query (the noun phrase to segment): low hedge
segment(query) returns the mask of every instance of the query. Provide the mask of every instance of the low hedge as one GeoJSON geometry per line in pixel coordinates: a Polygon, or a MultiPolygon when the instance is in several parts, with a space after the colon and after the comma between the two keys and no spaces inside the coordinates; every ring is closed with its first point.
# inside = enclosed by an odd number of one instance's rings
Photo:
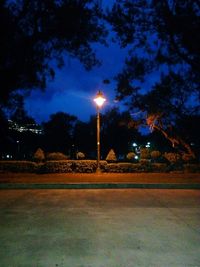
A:
{"type": "Polygon", "coordinates": [[[125,173],[144,172],[166,172],[167,168],[167,164],[161,163],[154,163],[152,164],[148,162],[142,163],[112,163],[107,165],[106,167],[106,171],[108,172],[125,173]]]}
{"type": "Polygon", "coordinates": [[[168,171],[167,168],[167,164],[165,163],[152,163],[151,166],[151,171],[154,172],[167,172],[168,171]]]}
{"type": "Polygon", "coordinates": [[[19,172],[31,172],[29,173],[37,172],[38,168],[38,164],[34,163],[36,162],[26,161],[0,161],[0,171],[19,172]]]}
{"type": "MultiPolygon", "coordinates": [[[[68,172],[87,173],[91,173],[96,171],[96,169],[97,165],[96,160],[61,160],[55,161],[48,161],[42,165],[39,169],[39,172],[44,173],[64,173],[68,172]]],[[[108,163],[105,161],[101,161],[100,164],[100,166],[103,172],[105,169],[105,165],[108,163]]]]}
{"type": "Polygon", "coordinates": [[[72,161],[68,160],[57,160],[52,161],[48,161],[43,164],[43,166],[42,164],[38,170],[38,172],[43,173],[68,173],[72,172],[72,161]]]}
{"type": "MultiPolygon", "coordinates": [[[[96,171],[97,165],[97,161],[95,160],[76,160],[74,161],[73,162],[74,166],[73,171],[75,172],[82,173],[86,172],[84,173],[91,173],[96,171]]],[[[100,167],[102,171],[105,171],[107,163],[106,161],[100,161],[100,167]]]]}
{"type": "MultiPolygon", "coordinates": [[[[57,160],[59,161],[53,160],[55,161],[46,161],[45,163],[39,164],[29,161],[0,161],[0,171],[4,172],[8,171],[13,172],[48,173],[68,173],[72,172],[83,173],[91,173],[96,171],[97,164],[95,160],[57,160]]],[[[167,172],[177,170],[179,170],[179,168],[172,167],[171,165],[163,163],[152,163],[148,162],[136,163],[126,163],[128,162],[120,163],[108,163],[105,161],[100,161],[100,167],[102,172],[119,173],[123,173],[146,172],[167,172]]],[[[186,172],[200,172],[200,164],[184,164],[181,168],[186,172]]]]}
{"type": "Polygon", "coordinates": [[[78,161],[74,161],[74,172],[83,173],[90,173],[95,172],[96,168],[96,161],[94,160],[76,160],[78,161]]]}
{"type": "Polygon", "coordinates": [[[200,172],[200,164],[184,164],[183,168],[184,166],[184,172],[192,173],[196,173],[200,172]]]}
{"type": "Polygon", "coordinates": [[[129,172],[133,173],[131,172],[137,172],[141,171],[141,165],[138,163],[111,163],[107,164],[106,168],[106,172],[124,173],[126,172],[131,173],[129,172]]]}

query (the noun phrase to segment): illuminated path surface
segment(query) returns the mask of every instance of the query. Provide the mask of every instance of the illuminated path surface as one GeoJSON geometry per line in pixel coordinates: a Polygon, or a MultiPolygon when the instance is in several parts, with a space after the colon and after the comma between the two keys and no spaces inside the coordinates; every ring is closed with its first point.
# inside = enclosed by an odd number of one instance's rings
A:
{"type": "Polygon", "coordinates": [[[160,190],[156,189],[100,190],[44,190],[0,190],[0,267],[7,267],[113,267],[133,267],[137,266],[168,267],[190,267],[200,266],[200,190],[160,190]]]}

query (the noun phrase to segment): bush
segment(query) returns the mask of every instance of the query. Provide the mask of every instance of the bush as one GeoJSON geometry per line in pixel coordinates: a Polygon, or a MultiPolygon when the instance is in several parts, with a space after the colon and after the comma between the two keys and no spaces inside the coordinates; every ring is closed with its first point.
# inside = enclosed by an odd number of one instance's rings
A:
{"type": "Polygon", "coordinates": [[[107,172],[120,173],[126,173],[143,172],[148,172],[152,171],[157,172],[166,172],[167,170],[167,164],[161,163],[156,163],[152,164],[148,161],[146,159],[146,161],[141,164],[142,163],[113,163],[107,164],[106,169],[107,172]]]}
{"type": "Polygon", "coordinates": [[[150,157],[150,153],[148,149],[146,148],[141,148],[140,151],[140,158],[143,159],[149,159],[150,157]]]}
{"type": "Polygon", "coordinates": [[[196,173],[200,172],[200,164],[184,164],[184,171],[190,173],[196,173]]]}
{"type": "Polygon", "coordinates": [[[49,160],[56,160],[54,161],[61,160],[66,160],[69,158],[67,156],[62,153],[58,152],[52,152],[54,153],[49,153],[46,155],[46,159],[49,160]]]}
{"type": "Polygon", "coordinates": [[[167,161],[171,163],[171,164],[178,163],[176,162],[180,161],[181,158],[179,154],[177,153],[164,153],[164,158],[168,160],[167,161]]]}
{"type": "Polygon", "coordinates": [[[183,161],[188,163],[192,161],[193,160],[195,159],[192,157],[192,155],[185,153],[183,154],[182,155],[182,159],[183,161]]]}
{"type": "Polygon", "coordinates": [[[143,165],[149,165],[150,164],[150,160],[148,159],[140,159],[140,164],[143,165]]]}
{"type": "Polygon", "coordinates": [[[154,172],[167,172],[168,171],[167,168],[167,164],[163,163],[152,163],[151,166],[151,170],[154,172]]]}
{"type": "Polygon", "coordinates": [[[84,172],[89,173],[95,172],[96,168],[96,161],[94,160],[77,160],[75,161],[74,162],[74,170],[75,172],[84,173],[84,172]]]}
{"type": "Polygon", "coordinates": [[[152,159],[155,161],[159,159],[161,156],[161,152],[159,151],[152,151],[150,154],[152,159]]]}
{"type": "Polygon", "coordinates": [[[77,159],[81,159],[80,160],[85,158],[85,154],[82,152],[77,152],[76,157],[77,159]]]}
{"type": "Polygon", "coordinates": [[[48,161],[44,164],[41,167],[39,171],[42,173],[61,173],[72,172],[72,161],[68,160],[60,160],[56,161],[48,161]]]}
{"type": "Polygon", "coordinates": [[[116,162],[117,160],[116,154],[115,153],[113,149],[111,149],[108,154],[106,158],[106,161],[111,162],[116,162]]]}
{"type": "Polygon", "coordinates": [[[38,168],[36,163],[35,162],[25,161],[0,161],[0,171],[4,171],[17,172],[36,172],[38,168]]]}
{"type": "MultiPolygon", "coordinates": [[[[74,172],[83,173],[91,173],[96,171],[97,165],[97,161],[95,160],[75,160],[74,163],[74,168],[74,172]]],[[[102,171],[105,171],[105,167],[107,164],[107,162],[105,161],[100,161],[100,167],[102,171]]]]}
{"type": "Polygon", "coordinates": [[[45,157],[44,152],[42,149],[38,148],[34,154],[33,156],[33,160],[37,162],[41,162],[44,161],[45,157]]]}
{"type": "Polygon", "coordinates": [[[129,152],[126,157],[129,161],[130,159],[130,161],[135,159],[136,154],[133,152],[129,152]]]}
{"type": "Polygon", "coordinates": [[[107,163],[106,170],[107,172],[118,173],[127,173],[140,172],[141,170],[141,165],[138,163],[109,163],[108,165],[107,163]]]}

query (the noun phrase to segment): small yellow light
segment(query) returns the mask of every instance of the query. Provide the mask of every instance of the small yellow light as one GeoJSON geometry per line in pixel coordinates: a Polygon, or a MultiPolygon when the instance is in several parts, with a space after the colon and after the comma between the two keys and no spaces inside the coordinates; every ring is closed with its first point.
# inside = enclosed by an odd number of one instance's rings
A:
{"type": "Polygon", "coordinates": [[[106,100],[104,97],[102,92],[100,90],[97,94],[96,98],[94,100],[97,106],[100,107],[103,105],[106,100]]]}

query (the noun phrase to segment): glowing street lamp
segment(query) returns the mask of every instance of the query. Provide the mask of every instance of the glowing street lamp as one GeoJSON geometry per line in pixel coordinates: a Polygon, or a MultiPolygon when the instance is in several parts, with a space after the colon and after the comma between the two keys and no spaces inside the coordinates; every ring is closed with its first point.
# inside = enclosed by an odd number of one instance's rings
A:
{"type": "Polygon", "coordinates": [[[106,100],[104,97],[102,92],[100,91],[99,91],[94,99],[95,104],[96,102],[97,110],[97,170],[95,171],[100,172],[100,109],[103,105],[106,100]]]}

